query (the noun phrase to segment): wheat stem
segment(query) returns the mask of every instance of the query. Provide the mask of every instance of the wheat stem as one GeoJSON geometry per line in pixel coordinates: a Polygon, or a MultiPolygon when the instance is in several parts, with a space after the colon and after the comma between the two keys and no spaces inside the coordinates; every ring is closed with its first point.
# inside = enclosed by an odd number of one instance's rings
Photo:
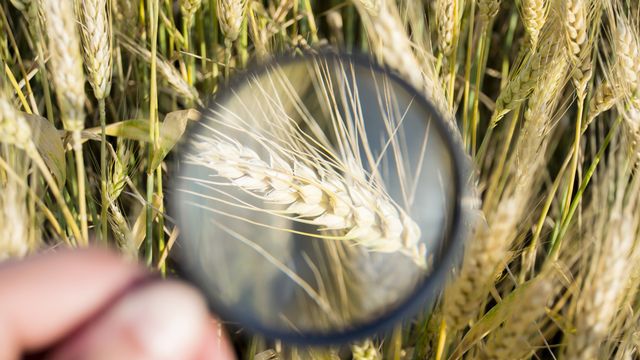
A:
{"type": "Polygon", "coordinates": [[[107,142],[106,135],[106,118],[105,99],[99,99],[99,108],[101,132],[100,160],[101,180],[101,240],[106,243],[108,240],[108,228],[107,213],[109,205],[107,186],[107,151],[106,146],[107,142]]]}

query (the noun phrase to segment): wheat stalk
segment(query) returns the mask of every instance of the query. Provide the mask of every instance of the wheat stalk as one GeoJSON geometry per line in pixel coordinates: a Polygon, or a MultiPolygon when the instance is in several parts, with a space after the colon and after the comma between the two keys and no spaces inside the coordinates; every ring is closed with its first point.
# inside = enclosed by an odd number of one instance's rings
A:
{"type": "Polygon", "coordinates": [[[523,24],[529,38],[529,42],[532,50],[536,48],[541,30],[546,20],[546,8],[547,4],[545,0],[523,0],[521,3],[521,12],[523,24]]]}
{"type": "Polygon", "coordinates": [[[287,206],[283,213],[295,219],[301,219],[326,231],[342,231],[344,240],[352,240],[370,250],[381,252],[401,252],[413,258],[418,265],[425,267],[425,248],[419,244],[421,233],[417,224],[399,207],[391,199],[366,185],[364,173],[355,174],[361,169],[351,165],[349,174],[356,179],[350,181],[328,170],[321,174],[304,163],[287,161],[275,151],[269,151],[269,162],[263,160],[255,151],[231,140],[210,138],[193,144],[197,152],[188,156],[188,161],[215,170],[218,176],[228,179],[231,183],[251,193],[268,204],[287,206]]]}

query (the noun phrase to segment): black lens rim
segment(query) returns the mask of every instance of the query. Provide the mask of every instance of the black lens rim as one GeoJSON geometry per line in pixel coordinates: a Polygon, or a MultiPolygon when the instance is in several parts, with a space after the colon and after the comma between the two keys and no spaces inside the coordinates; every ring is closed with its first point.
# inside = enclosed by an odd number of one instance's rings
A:
{"type": "MultiPolygon", "coordinates": [[[[435,301],[452,269],[458,264],[466,235],[465,214],[463,199],[467,193],[466,185],[469,180],[469,161],[458,138],[452,132],[452,124],[447,124],[447,119],[436,109],[435,105],[418,90],[388,68],[375,63],[368,55],[356,53],[348,54],[342,52],[315,50],[314,52],[300,56],[277,56],[264,63],[252,66],[246,71],[233,77],[228,85],[220,89],[216,98],[211,100],[206,108],[201,109],[203,114],[210,111],[233,95],[233,89],[247,82],[250,76],[264,74],[276,64],[285,64],[308,61],[308,57],[340,61],[368,67],[387,76],[414,97],[430,116],[451,156],[453,164],[453,180],[455,198],[453,205],[452,219],[445,233],[444,244],[434,258],[433,272],[427,276],[406,299],[384,315],[346,330],[323,333],[308,332],[302,333],[288,332],[272,328],[259,323],[256,319],[235,311],[211,296],[205,296],[209,309],[224,323],[241,325],[241,328],[270,340],[279,340],[289,344],[305,346],[326,346],[343,344],[382,334],[390,330],[396,325],[417,314],[435,301]]],[[[172,257],[175,262],[175,270],[178,277],[202,289],[206,289],[200,282],[192,267],[180,254],[172,257]]],[[[177,195],[169,190],[167,197],[169,215],[180,225],[181,216],[177,203],[177,195]]],[[[182,139],[190,139],[197,131],[197,126],[189,126],[182,139]]],[[[168,188],[173,189],[180,183],[179,175],[168,181],[168,188]]],[[[179,153],[189,149],[189,144],[182,140],[179,153]]],[[[181,229],[181,236],[188,236],[189,229],[181,229]]]]}

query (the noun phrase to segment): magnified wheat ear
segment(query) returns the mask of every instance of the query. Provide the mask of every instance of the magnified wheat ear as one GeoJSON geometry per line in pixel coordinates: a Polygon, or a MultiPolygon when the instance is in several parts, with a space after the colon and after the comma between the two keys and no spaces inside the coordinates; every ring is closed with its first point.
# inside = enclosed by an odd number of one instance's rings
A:
{"type": "Polygon", "coordinates": [[[255,150],[227,138],[205,138],[193,143],[198,152],[189,156],[187,160],[214,170],[219,177],[226,178],[234,185],[248,192],[269,204],[287,206],[282,215],[317,226],[322,230],[344,233],[339,239],[350,240],[372,251],[385,253],[400,252],[410,257],[419,267],[426,267],[426,248],[419,242],[421,233],[419,226],[396,204],[388,196],[379,189],[375,189],[368,183],[364,170],[354,162],[340,166],[348,169],[348,174],[344,176],[326,167],[314,168],[296,159],[288,160],[279,154],[279,149],[268,150],[269,159],[262,159],[255,150]]]}

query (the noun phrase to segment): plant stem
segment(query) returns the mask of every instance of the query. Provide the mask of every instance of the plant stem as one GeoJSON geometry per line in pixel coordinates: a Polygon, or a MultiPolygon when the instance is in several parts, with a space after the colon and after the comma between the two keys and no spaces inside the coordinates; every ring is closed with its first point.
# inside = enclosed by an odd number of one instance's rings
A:
{"type": "MultiPolygon", "coordinates": [[[[568,210],[566,216],[559,224],[554,231],[551,241],[551,247],[547,261],[553,261],[557,260],[563,239],[566,232],[583,194],[591,179],[600,161],[604,155],[604,153],[614,135],[616,130],[620,123],[622,118],[618,117],[616,121],[605,138],[604,142],[595,157],[592,163],[586,172],[580,187],[577,192],[575,197],[570,205],[564,204],[568,210]]],[[[568,194],[564,199],[569,199],[568,194]]]]}
{"type": "Polygon", "coordinates": [[[584,98],[580,98],[578,102],[578,108],[576,117],[575,122],[575,130],[573,148],[573,156],[569,176],[570,176],[569,181],[567,185],[567,192],[566,194],[567,198],[565,201],[565,207],[563,210],[562,221],[564,222],[568,213],[568,207],[571,203],[572,196],[575,179],[577,175],[579,154],[580,150],[580,141],[582,133],[582,122],[584,103],[584,98]]]}
{"type": "Polygon", "coordinates": [[[27,153],[39,169],[49,187],[49,189],[58,203],[69,228],[71,229],[72,234],[75,239],[75,244],[70,242],[70,245],[77,245],[77,242],[82,239],[82,235],[80,229],[76,223],[73,215],[72,215],[60,190],[44,161],[34,146],[27,149],[27,153]]]}
{"type": "Polygon", "coordinates": [[[75,157],[78,191],[79,213],[79,217],[81,229],[81,238],[77,240],[81,246],[88,246],[88,222],[87,213],[86,190],[86,172],[84,164],[83,150],[81,136],[81,131],[77,130],[72,133],[72,140],[75,157]]]}
{"type": "Polygon", "coordinates": [[[440,323],[439,330],[438,339],[435,357],[435,360],[441,360],[443,357],[447,339],[447,327],[446,322],[443,318],[440,323]]]}
{"type": "Polygon", "coordinates": [[[472,114],[471,125],[470,153],[472,157],[476,155],[477,132],[479,121],[479,101],[481,84],[485,66],[486,56],[485,54],[487,49],[485,43],[489,35],[489,27],[485,24],[484,24],[478,44],[478,48],[479,52],[478,61],[476,65],[476,74],[474,92],[474,100],[472,114]]]}
{"type": "Polygon", "coordinates": [[[148,2],[148,9],[150,24],[151,54],[150,73],[150,93],[149,116],[149,135],[152,140],[148,146],[147,190],[146,193],[146,228],[145,251],[145,258],[147,265],[151,266],[153,263],[153,233],[154,211],[153,206],[154,184],[154,173],[155,169],[151,168],[153,156],[157,151],[158,145],[156,136],[158,95],[157,92],[157,75],[156,71],[157,65],[157,49],[158,27],[158,0],[152,0],[148,2]]]}
{"type": "Polygon", "coordinates": [[[105,244],[108,240],[108,228],[107,213],[109,205],[109,201],[107,191],[107,163],[106,156],[107,158],[106,139],[106,118],[105,99],[99,99],[99,106],[101,130],[100,162],[101,180],[101,239],[105,244]]]}
{"type": "Polygon", "coordinates": [[[225,67],[224,75],[225,85],[229,85],[230,69],[231,55],[233,43],[231,40],[227,39],[224,40],[225,44],[225,58],[224,69],[225,67]]]}
{"type": "Polygon", "coordinates": [[[492,174],[488,183],[488,188],[486,192],[485,200],[483,206],[483,210],[486,212],[494,207],[494,198],[497,193],[500,193],[495,191],[500,188],[499,184],[503,176],[504,168],[509,152],[510,146],[519,118],[519,106],[515,111],[506,138],[503,143],[496,168],[492,172],[492,174]]]}
{"type": "Polygon", "coordinates": [[[469,134],[470,130],[469,119],[469,109],[470,87],[471,70],[473,47],[473,38],[475,23],[475,0],[471,0],[471,8],[469,17],[469,21],[465,65],[465,69],[463,109],[463,116],[462,125],[463,137],[466,148],[469,148],[469,134]]]}

